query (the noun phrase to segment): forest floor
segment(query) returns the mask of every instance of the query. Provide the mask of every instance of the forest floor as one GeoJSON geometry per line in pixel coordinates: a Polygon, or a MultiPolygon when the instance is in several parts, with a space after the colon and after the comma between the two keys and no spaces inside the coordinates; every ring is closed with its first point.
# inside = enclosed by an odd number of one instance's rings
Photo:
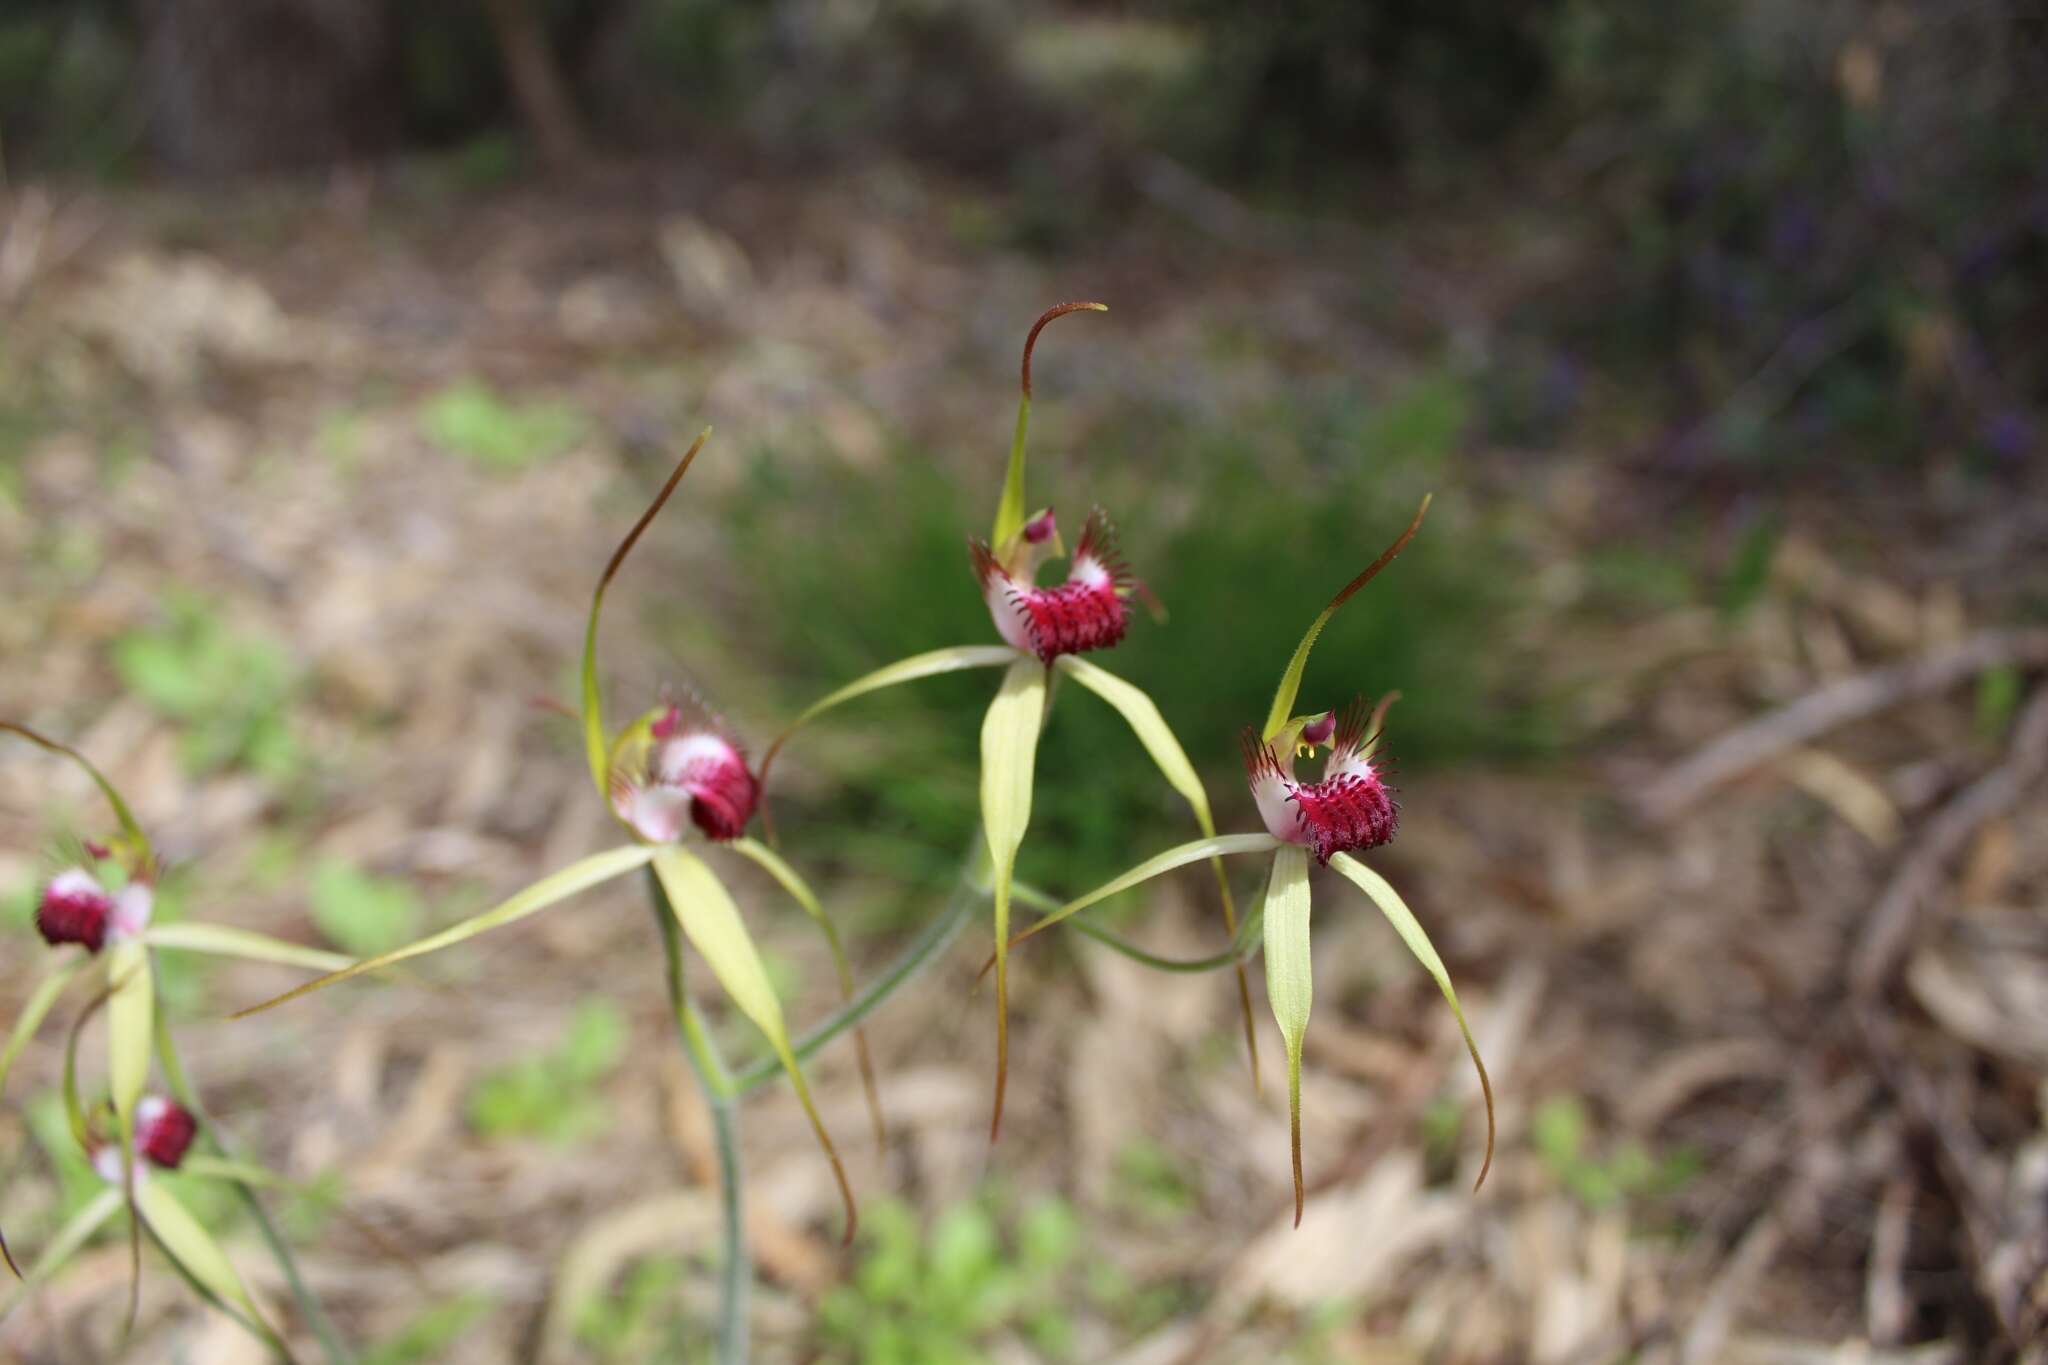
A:
{"type": "MultiPolygon", "coordinates": [[[[1538,758],[1481,755],[1404,774],[1402,835],[1377,861],[1415,905],[1458,981],[1498,1098],[1499,1152],[1482,1190],[1479,1091],[1437,992],[1363,903],[1321,913],[1304,1094],[1308,1213],[1292,1228],[1280,1049],[1253,973],[1266,1085],[1253,1090],[1225,977],[1157,975],[1079,942],[1019,957],[1006,1131],[988,1145],[993,1043],[981,923],[869,1022],[890,1133],[875,1152],[849,1047],[820,1054],[813,1082],[865,1206],[866,1238],[842,1251],[836,1192],[788,1089],[762,1090],[745,1107],[761,1360],[1666,1362],[1996,1361],[2048,1336],[2048,635],[2039,623],[2048,500],[1931,473],[1876,482],[1853,501],[1793,491],[1732,607],[1637,553],[1699,492],[1615,451],[1591,421],[1553,450],[1466,447],[1439,475],[1440,517],[1505,518],[1531,586],[1500,640],[1567,703],[1562,741],[1538,758]]],[[[568,190],[457,191],[415,175],[225,193],[16,188],[0,200],[0,713],[67,737],[105,767],[178,868],[170,900],[191,915],[362,952],[456,917],[614,839],[565,723],[533,700],[568,696],[594,573],[699,425],[719,433],[615,592],[604,648],[614,676],[655,681],[672,658],[757,746],[805,694],[759,675],[748,563],[730,532],[758,451],[774,450],[799,499],[919,448],[979,506],[994,499],[1023,327],[1052,301],[1101,295],[1113,313],[1059,323],[1044,343],[1034,479],[1078,485],[1090,432],[1165,409],[1227,427],[1349,378],[1371,399],[1486,341],[1522,260],[1489,260],[1476,230],[1293,239],[1226,204],[1174,195],[1056,262],[1007,246],[976,193],[897,168],[787,183],[648,167],[568,190]]],[[[623,883],[424,963],[410,980],[343,988],[240,1025],[220,1018],[291,983],[277,967],[179,968],[168,983],[185,1052],[221,1121],[307,1192],[286,1202],[315,1288],[375,1361],[639,1360],[702,1337],[715,1299],[712,1153],[704,1109],[672,1043],[637,887],[623,883]]],[[[107,819],[78,776],[23,747],[0,764],[1,1017],[19,1009],[46,958],[25,922],[52,840],[107,819]]],[[[55,1022],[17,1070],[0,1124],[0,1227],[30,1257],[68,1198],[48,1121],[62,1050],[55,1022]]],[[[103,1358],[120,1320],[126,1245],[97,1245],[0,1328],[0,1356],[30,1362],[103,1358]]],[[[819,886],[848,922],[859,977],[881,970],[945,894],[838,856],[819,886]]],[[[261,1353],[151,1264],[134,1358],[238,1362],[261,1353]]],[[[804,1022],[836,1004],[829,958],[751,872],[733,882],[804,1022]]],[[[794,859],[868,742],[852,714],[791,765],[783,836],[794,859]]],[[[1221,932],[1193,874],[1143,893],[1128,930],[1161,953],[1213,953],[1221,932]]],[[[1192,740],[1228,830],[1251,818],[1225,735],[1192,740]]],[[[1385,536],[1375,525],[1284,613],[1305,616],[1385,536]]],[[[228,1245],[268,1303],[288,1305],[248,1228],[228,1224],[228,1245]]],[[[971,737],[949,736],[944,763],[971,773],[971,737]]],[[[744,1023],[719,1012],[730,1051],[753,1055],[744,1023]]]]}

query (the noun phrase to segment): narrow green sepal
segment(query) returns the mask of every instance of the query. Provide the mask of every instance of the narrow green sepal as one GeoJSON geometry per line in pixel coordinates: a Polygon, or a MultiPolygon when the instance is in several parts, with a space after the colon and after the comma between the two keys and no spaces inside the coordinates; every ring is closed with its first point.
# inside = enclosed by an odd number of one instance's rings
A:
{"type": "Polygon", "coordinates": [[[153,862],[152,848],[130,808],[113,785],[95,765],[77,750],[15,722],[0,720],[0,731],[11,732],[47,750],[69,758],[90,776],[112,808],[121,830],[121,839],[131,872],[149,867],[153,862]]]}
{"type": "Polygon", "coordinates": [[[581,667],[581,714],[590,773],[601,797],[609,801],[607,760],[609,752],[602,713],[602,699],[597,667],[597,646],[599,618],[606,591],[640,536],[663,507],[710,436],[712,429],[708,426],[701,431],[675,467],[668,480],[614,552],[595,589],[587,620],[581,667]]]}
{"type": "Polygon", "coordinates": [[[980,790],[984,832],[993,868],[991,885],[995,925],[997,1037],[997,1072],[990,1140],[999,1135],[1007,1078],[1007,958],[1010,891],[1016,859],[1030,821],[1037,746],[1045,712],[1048,672],[1037,659],[1020,658],[1012,664],[986,714],[982,728],[980,790]]]}
{"type": "Polygon", "coordinates": [[[850,1243],[857,1224],[857,1206],[840,1157],[815,1105],[801,1066],[794,1054],[783,1012],[752,938],[726,888],[707,864],[686,849],[669,845],[657,851],[652,864],[668,907],[684,935],[705,961],[736,1007],[762,1032],[787,1071],[797,1097],[830,1164],[844,1202],[846,1217],[845,1240],[850,1243]]]}
{"type": "Polygon", "coordinates": [[[1433,495],[1425,495],[1413,519],[1401,536],[1364,570],[1341,589],[1313,621],[1286,666],[1262,731],[1262,738],[1270,742],[1278,736],[1288,724],[1303,678],[1308,657],[1322,630],[1338,609],[1382,570],[1407,546],[1419,529],[1433,495]]]}
{"type": "Polygon", "coordinates": [[[1452,1010],[1480,1082],[1487,1116],[1487,1141],[1484,1159],[1474,1190],[1483,1185],[1493,1159],[1496,1129],[1493,1095],[1489,1076],[1447,971],[1422,926],[1393,887],[1375,871],[1346,854],[1337,853],[1329,861],[1329,866],[1356,884],[1381,911],[1407,947],[1435,981],[1452,1010]]]}
{"type": "Polygon", "coordinates": [[[1295,1226],[1299,1226],[1304,1206],[1300,1108],[1302,1045],[1314,995],[1310,939],[1311,910],[1305,850],[1293,845],[1282,845],[1275,854],[1265,904],[1265,954],[1269,1000],[1284,1041],[1287,1059],[1295,1226]]]}

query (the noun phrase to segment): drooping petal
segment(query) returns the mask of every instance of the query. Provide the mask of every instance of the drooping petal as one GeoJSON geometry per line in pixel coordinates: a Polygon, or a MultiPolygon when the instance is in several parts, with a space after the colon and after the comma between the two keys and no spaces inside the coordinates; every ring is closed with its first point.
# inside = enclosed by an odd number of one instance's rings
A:
{"type": "MultiPolygon", "coordinates": [[[[1151,698],[1141,689],[1092,663],[1071,655],[1061,658],[1057,664],[1065,673],[1112,705],[1126,720],[1171,787],[1190,805],[1203,836],[1214,837],[1216,832],[1205,788],[1178,740],[1151,698]]],[[[1258,1075],[1258,1058],[1247,976],[1242,963],[1236,969],[1248,1052],[1255,1083],[1258,1075]]],[[[1236,911],[1221,856],[1212,858],[1227,932],[1234,935],[1237,927],[1236,911]]]]}
{"type": "Polygon", "coordinates": [[[782,1010],[752,939],[723,884],[703,861],[683,848],[671,846],[658,851],[652,862],[666,899],[684,935],[703,958],[738,1009],[761,1030],[781,1060],[830,1164],[844,1201],[847,1221],[845,1238],[850,1242],[858,1219],[854,1197],[834,1145],[816,1109],[799,1063],[794,1056],[782,1010]]]}
{"type": "Polygon", "coordinates": [[[260,1327],[263,1319],[243,1282],[211,1234],[189,1212],[162,1181],[137,1182],[133,1195],[140,1217],[165,1253],[174,1261],[179,1269],[208,1293],[248,1315],[260,1327]]]}
{"type": "Polygon", "coordinates": [[[109,1082],[113,1104],[127,1131],[147,1081],[154,1044],[155,1010],[153,972],[147,949],[139,942],[131,940],[114,945],[107,954],[107,971],[112,993],[108,1001],[109,1082]]]}
{"type": "Polygon", "coordinates": [[[964,669],[1001,666],[1016,662],[1018,650],[1002,646],[979,645],[950,647],[904,658],[866,675],[826,695],[799,714],[765,751],[758,778],[765,786],[770,766],[783,746],[802,727],[830,709],[865,694],[888,687],[964,669]]]}
{"type": "Polygon", "coordinates": [[[57,873],[45,887],[35,914],[36,927],[46,942],[53,946],[69,943],[81,944],[89,953],[97,953],[104,945],[115,904],[114,899],[86,869],[73,867],[57,873]]]}
{"type": "Polygon", "coordinates": [[[1287,1052],[1292,1167],[1295,1202],[1295,1225],[1299,1227],[1304,1201],[1301,1144],[1300,1099],[1302,1046],[1312,1002],[1313,984],[1310,945],[1311,911],[1306,859],[1301,849],[1288,845],[1276,851],[1266,897],[1264,942],[1269,1000],[1287,1052]]]}
{"type": "Polygon", "coordinates": [[[1268,834],[1219,836],[1193,841],[1168,850],[1138,865],[1081,897],[1066,903],[1012,940],[1014,946],[1092,905],[1171,870],[1213,857],[1274,851],[1282,843],[1268,834]]]}
{"type": "Polygon", "coordinates": [[[1292,714],[1309,655],[1322,629],[1340,607],[1399,554],[1418,531],[1431,500],[1430,496],[1425,496],[1415,516],[1402,535],[1362,572],[1343,587],[1313,621],[1287,664],[1261,734],[1262,739],[1271,740],[1286,726],[1292,714]]]}
{"type": "Polygon", "coordinates": [[[535,913],[580,892],[647,864],[654,857],[654,847],[628,846],[590,856],[537,881],[491,909],[420,941],[331,973],[271,999],[232,1014],[230,1018],[241,1019],[350,978],[452,946],[535,913]]]}
{"type": "Polygon", "coordinates": [[[1036,660],[1018,659],[1010,667],[984,719],[981,737],[981,802],[985,836],[991,859],[995,930],[997,1035],[997,1074],[990,1140],[999,1135],[1007,1078],[1007,957],[1010,890],[1017,855],[1030,821],[1036,751],[1045,710],[1047,674],[1036,660]]]}
{"type": "Polygon", "coordinates": [[[80,1209],[50,1240],[20,1283],[0,1306],[0,1320],[11,1313],[27,1290],[51,1276],[74,1256],[123,1205],[121,1192],[113,1187],[102,1190],[80,1209]]]}
{"type": "Polygon", "coordinates": [[[346,955],[288,942],[235,927],[187,922],[150,927],[141,940],[152,949],[196,952],[329,972],[347,969],[355,960],[346,955]]]}
{"type": "Polygon", "coordinates": [[[249,1162],[232,1160],[194,1152],[186,1157],[180,1169],[185,1175],[260,1188],[291,1190],[302,1188],[298,1183],[268,1169],[249,1162]]]}
{"type": "Polygon", "coordinates": [[[1488,1124],[1486,1152],[1475,1189],[1481,1185],[1490,1169],[1495,1143],[1495,1113],[1490,1080],[1444,964],[1412,912],[1391,885],[1373,869],[1341,853],[1330,858],[1329,865],[1356,884],[1381,911],[1415,957],[1431,975],[1450,1006],[1480,1080],[1488,1124]]]}
{"type": "MultiPolygon", "coordinates": [[[[732,841],[731,847],[767,871],[792,897],[826,937],[844,1000],[850,1004],[854,997],[854,986],[850,963],[836,927],[817,896],[793,867],[767,846],[750,837],[732,841]]],[[[856,1024],[853,1030],[857,1061],[870,1114],[877,1148],[886,1147],[886,1131],[874,1068],[864,1029],[856,1024]]]]}
{"type": "Polygon", "coordinates": [[[15,1023],[4,1048],[0,1053],[0,1090],[4,1087],[14,1061],[38,1029],[70,982],[86,966],[86,959],[75,957],[46,974],[31,994],[15,1023]]]}

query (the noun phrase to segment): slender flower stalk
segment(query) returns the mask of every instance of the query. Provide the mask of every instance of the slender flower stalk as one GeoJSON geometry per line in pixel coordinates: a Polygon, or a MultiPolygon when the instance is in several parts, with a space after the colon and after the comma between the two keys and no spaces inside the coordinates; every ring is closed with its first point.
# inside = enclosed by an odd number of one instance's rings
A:
{"type": "MultiPolygon", "coordinates": [[[[1020,402],[1009,459],[990,538],[969,540],[969,564],[1002,645],[964,645],[938,649],[896,661],[838,688],[803,711],[768,748],[760,770],[763,783],[774,760],[798,730],[827,711],[876,690],[963,669],[1002,667],[1005,672],[980,729],[980,810],[992,871],[997,1060],[990,1133],[999,1136],[1005,1100],[1008,1056],[1008,951],[1014,868],[1031,819],[1036,749],[1049,712],[1055,675],[1068,677],[1118,710],[1171,786],[1189,805],[1204,836],[1216,834],[1207,794],[1184,750],[1148,694],[1080,655],[1117,646],[1128,627],[1128,599],[1143,589],[1122,558],[1109,516],[1098,508],[1089,514],[1062,581],[1047,587],[1037,582],[1041,568],[1065,553],[1052,507],[1027,513],[1024,486],[1025,451],[1032,397],[1031,362],[1038,335],[1052,320],[1077,311],[1107,311],[1101,302],[1069,302],[1050,308],[1034,323],[1025,341],[1020,369],[1020,402]]],[[[1237,967],[1246,1041],[1255,1081],[1258,1067],[1248,984],[1240,962],[1237,967]]],[[[1226,931],[1235,936],[1238,920],[1223,865],[1217,858],[1215,870],[1226,931]]]]}
{"type": "Polygon", "coordinates": [[[1203,838],[1159,854],[1094,890],[1057,908],[1014,940],[1013,946],[1101,901],[1161,874],[1204,859],[1250,853],[1272,854],[1262,911],[1269,1001],[1287,1048],[1294,1220],[1300,1222],[1305,1194],[1301,1150],[1300,1094],[1302,1045],[1312,1001],[1309,859],[1335,870],[1365,893],[1436,982],[1451,1008],[1479,1078],[1487,1116],[1487,1148],[1474,1189],[1484,1182],[1494,1153],[1495,1121],[1491,1084],[1447,971],[1422,927],[1390,883],[1350,854],[1380,847],[1395,837],[1399,809],[1375,756],[1390,695],[1369,712],[1361,698],[1343,710],[1296,715],[1294,707],[1312,647],[1337,609],[1392,561],[1417,533],[1430,501],[1426,497],[1412,522],[1393,544],[1337,593],[1309,627],[1284,670],[1265,724],[1242,734],[1248,781],[1266,833],[1203,838]],[[1325,747],[1329,752],[1321,779],[1311,782],[1295,777],[1294,763],[1325,747]]]}
{"type": "MultiPolygon", "coordinates": [[[[748,767],[743,746],[718,718],[696,701],[663,701],[613,733],[605,725],[597,655],[598,627],[605,594],[630,552],[677,487],[710,436],[707,428],[685,452],[666,483],[612,555],[596,586],[586,626],[581,671],[581,718],[589,770],[597,792],[631,840],[552,873],[481,914],[404,947],[342,968],[234,1016],[243,1018],[355,976],[449,947],[532,915],[625,873],[649,868],[680,936],[696,950],[737,1009],[762,1032],[787,1074],[834,1174],[845,1208],[845,1237],[850,1243],[857,1221],[856,1203],[842,1163],[812,1097],[765,966],[731,895],[701,851],[725,850],[756,864],[784,888],[827,937],[845,995],[852,997],[851,973],[836,928],[802,876],[774,850],[744,833],[759,803],[760,779],[748,767]]],[[[856,1044],[878,1143],[884,1138],[878,1098],[865,1041],[856,1030],[856,1044]]]]}

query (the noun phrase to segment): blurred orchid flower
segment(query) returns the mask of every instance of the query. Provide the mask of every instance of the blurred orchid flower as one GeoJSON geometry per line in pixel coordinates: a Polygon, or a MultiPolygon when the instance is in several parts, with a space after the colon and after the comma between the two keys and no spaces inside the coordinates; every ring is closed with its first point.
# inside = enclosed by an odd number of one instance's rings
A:
{"type": "MultiPolygon", "coordinates": [[[[261,1313],[244,1282],[213,1237],[167,1186],[151,1177],[154,1172],[182,1171],[188,1175],[246,1186],[284,1182],[261,1168],[191,1152],[200,1127],[191,1109],[163,1095],[140,1092],[126,1112],[118,1107],[119,1092],[89,1109],[79,1098],[77,1052],[84,1026],[103,1005],[111,1009],[129,988],[125,978],[115,975],[74,1020],[65,1048],[62,1095],[70,1128],[88,1165],[107,1186],[59,1229],[24,1277],[22,1286],[0,1308],[0,1319],[13,1311],[26,1291],[58,1271],[124,1206],[130,1213],[131,1283],[128,1322],[131,1330],[139,1307],[141,1234],[146,1230],[185,1280],[204,1298],[234,1318],[279,1355],[290,1360],[289,1350],[261,1313]]],[[[167,1039],[162,1039],[166,1070],[182,1078],[167,1039]]],[[[149,971],[146,959],[133,970],[139,975],[149,971]]],[[[145,1085],[149,1059],[143,1059],[145,1085]]]]}
{"type": "MultiPolygon", "coordinates": [[[[445,948],[520,920],[628,872],[650,867],[685,938],[695,947],[740,1012],[763,1033],[788,1076],[830,1164],[844,1202],[849,1242],[856,1226],[856,1203],[835,1146],[815,1106],[765,966],[730,894],[706,860],[692,847],[693,835],[754,862],[783,887],[827,937],[844,995],[852,997],[851,970],[836,928],[804,879],[775,850],[743,833],[759,805],[760,783],[748,767],[744,750],[719,719],[696,702],[662,702],[611,735],[604,724],[597,660],[598,625],[605,593],[639,538],[670,497],[711,434],[707,428],[683,455],[667,482],[613,554],[596,587],[587,621],[581,671],[581,717],[591,775],[600,797],[633,838],[631,843],[582,859],[541,879],[483,913],[390,953],[344,965],[328,975],[232,1016],[242,1018],[347,979],[445,948]]],[[[879,1146],[885,1133],[866,1039],[855,1029],[859,1063],[879,1146]]]]}
{"type": "MultiPolygon", "coordinates": [[[[1036,751],[1057,676],[1066,676],[1103,699],[1122,715],[1175,791],[1189,804],[1205,837],[1216,834],[1206,793],[1184,750],[1147,693],[1079,655],[1116,646],[1127,629],[1129,596],[1142,590],[1119,554],[1111,521],[1099,507],[1089,515],[1062,583],[1045,588],[1036,581],[1041,566],[1064,553],[1051,507],[1025,514],[1024,459],[1032,394],[1031,361],[1038,335],[1052,320],[1076,311],[1108,311],[1100,302],[1069,302],[1052,307],[1033,324],[1023,347],[1019,409],[1006,475],[989,541],[969,540],[971,567],[1003,645],[962,645],[909,656],[848,683],[810,706],[771,744],[762,762],[761,777],[796,731],[830,709],[879,689],[964,669],[1002,666],[1006,673],[982,724],[980,797],[984,832],[993,872],[997,1033],[997,1072],[990,1138],[1000,1134],[1007,1075],[1007,949],[1015,864],[1030,820],[1036,751]]],[[[1248,984],[1241,964],[1238,974],[1246,1040],[1256,1080],[1257,1058],[1248,984]]],[[[1220,857],[1214,865],[1227,930],[1235,934],[1237,917],[1220,857]]]]}
{"type": "Polygon", "coordinates": [[[107,996],[110,1081],[114,1111],[123,1130],[132,1132],[155,1040],[155,995],[152,950],[191,951],[324,970],[349,964],[347,957],[228,927],[194,923],[152,924],[161,864],[127,804],[109,780],[78,751],[15,722],[0,721],[0,728],[73,761],[93,779],[114,812],[119,831],[103,842],[84,842],[41,890],[35,915],[36,928],[53,948],[78,948],[56,959],[32,992],[0,1052],[0,1088],[18,1056],[70,985],[79,980],[98,980],[107,996]]]}
{"type": "Polygon", "coordinates": [[[1304,1195],[1301,1152],[1300,1087],[1302,1044],[1311,1004],[1309,857],[1341,873],[1372,900],[1437,984],[1454,1014],[1479,1077],[1487,1114],[1487,1146],[1476,1188],[1489,1171],[1495,1142],[1492,1087],[1447,971],[1415,916],[1384,877],[1349,855],[1379,847],[1394,838],[1399,809],[1373,757],[1389,697],[1369,714],[1360,698],[1343,711],[1296,715],[1293,710],[1311,648],[1337,609],[1392,561],[1417,533],[1430,502],[1426,497],[1410,525],[1371,565],[1342,588],[1312,623],[1288,663],[1263,727],[1242,732],[1248,781],[1267,833],[1204,838],[1161,853],[1048,915],[1016,939],[1016,944],[1089,906],[1164,873],[1205,858],[1252,853],[1273,854],[1262,910],[1268,996],[1287,1049],[1295,1223],[1300,1224],[1304,1195]],[[1295,762],[1324,748],[1329,751],[1321,780],[1304,782],[1294,774],[1295,762]]]}

